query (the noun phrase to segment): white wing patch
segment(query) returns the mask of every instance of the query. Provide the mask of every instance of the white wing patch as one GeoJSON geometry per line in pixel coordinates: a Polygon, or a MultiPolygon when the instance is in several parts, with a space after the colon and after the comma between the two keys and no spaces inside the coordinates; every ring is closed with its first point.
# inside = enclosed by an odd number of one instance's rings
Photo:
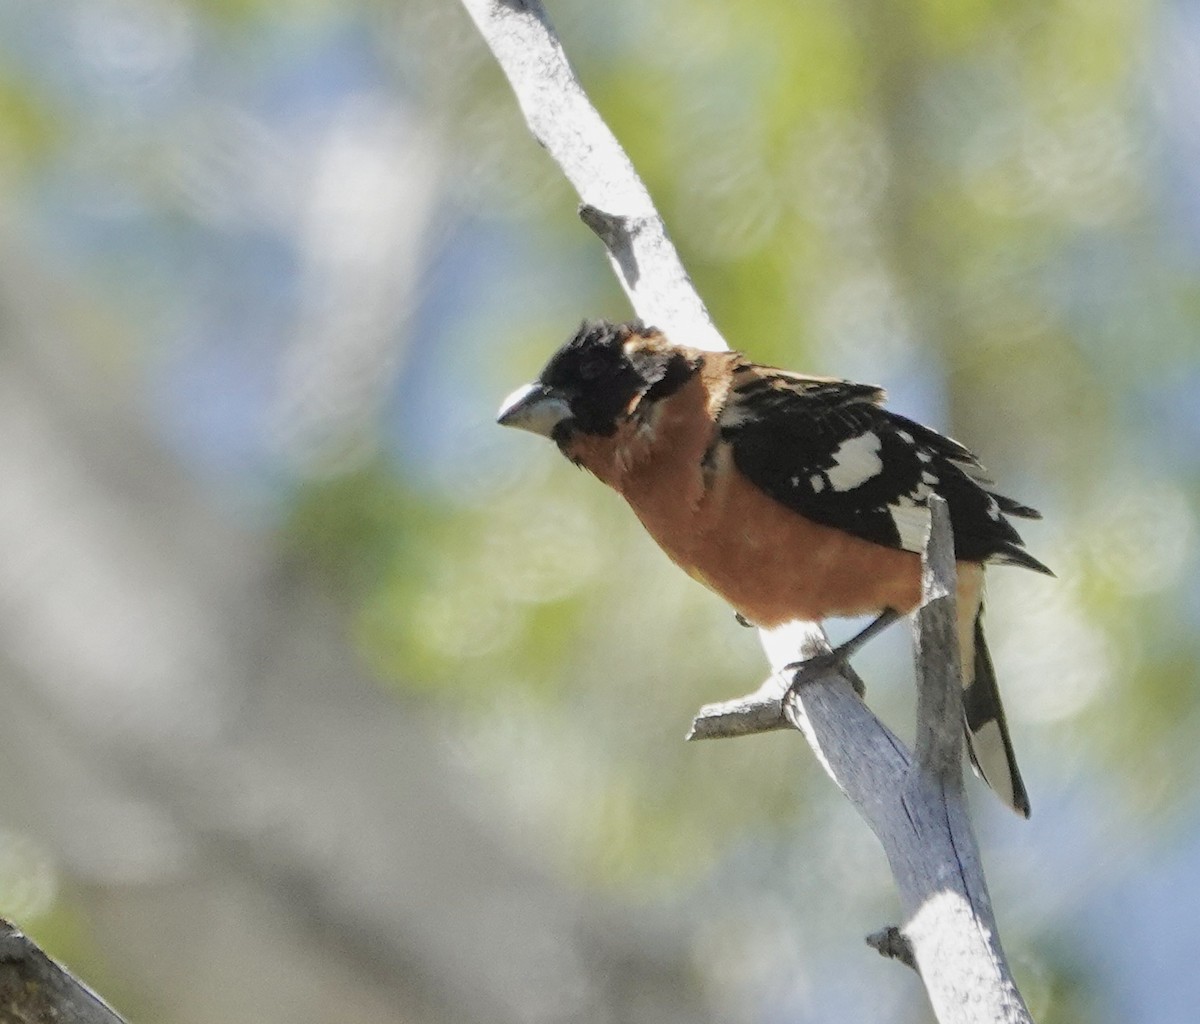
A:
{"type": "Polygon", "coordinates": [[[923,549],[925,538],[928,531],[930,518],[927,506],[918,504],[906,495],[896,503],[887,505],[887,510],[896,529],[901,547],[905,550],[919,552],[923,549]]]}
{"type": "Polygon", "coordinates": [[[825,473],[832,490],[840,492],[848,491],[858,487],[883,471],[883,463],[879,453],[882,443],[879,435],[873,432],[867,432],[843,441],[832,454],[833,464],[825,473]]]}
{"type": "Polygon", "coordinates": [[[919,482],[913,491],[898,498],[895,502],[888,505],[887,510],[893,521],[902,549],[918,552],[923,550],[925,539],[929,529],[929,514],[927,502],[937,482],[937,476],[927,471],[923,471],[919,482]]]}

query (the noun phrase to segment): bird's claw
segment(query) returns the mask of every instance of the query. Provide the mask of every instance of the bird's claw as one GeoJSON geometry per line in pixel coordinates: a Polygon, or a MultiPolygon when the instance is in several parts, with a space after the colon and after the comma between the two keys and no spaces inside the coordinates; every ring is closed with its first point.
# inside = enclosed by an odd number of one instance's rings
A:
{"type": "Polygon", "coordinates": [[[790,692],[831,672],[839,671],[849,664],[841,651],[835,649],[813,655],[807,658],[783,665],[783,673],[793,673],[789,688],[790,692]]]}
{"type": "Polygon", "coordinates": [[[856,692],[861,697],[865,696],[865,688],[857,675],[851,672],[848,658],[850,653],[840,648],[835,648],[783,666],[782,673],[792,673],[791,681],[781,698],[781,703],[803,686],[832,673],[845,674],[850,678],[856,692]]]}

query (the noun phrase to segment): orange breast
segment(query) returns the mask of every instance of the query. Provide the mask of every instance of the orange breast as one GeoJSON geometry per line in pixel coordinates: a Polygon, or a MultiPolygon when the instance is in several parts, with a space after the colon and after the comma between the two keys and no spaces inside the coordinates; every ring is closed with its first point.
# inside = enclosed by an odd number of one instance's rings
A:
{"type": "Polygon", "coordinates": [[[582,439],[572,455],[624,496],[649,533],[679,566],[720,595],[751,622],[767,628],[794,619],[810,621],[872,613],[887,608],[906,613],[918,605],[920,594],[920,560],[915,554],[878,545],[806,519],[765,494],[735,470],[728,446],[719,446],[706,467],[703,463],[716,429],[710,413],[708,391],[699,378],[656,408],[652,420],[639,428],[627,423],[614,438],[582,439]]]}
{"type": "Polygon", "coordinates": [[[766,628],[795,618],[810,621],[878,612],[886,606],[905,613],[915,607],[920,597],[920,563],[917,555],[884,547],[808,520],[766,495],[733,469],[729,451],[718,454],[718,466],[701,501],[691,509],[685,523],[676,511],[662,508],[671,503],[668,495],[650,487],[625,494],[651,534],[676,562],[720,595],[749,620],[766,628]]]}

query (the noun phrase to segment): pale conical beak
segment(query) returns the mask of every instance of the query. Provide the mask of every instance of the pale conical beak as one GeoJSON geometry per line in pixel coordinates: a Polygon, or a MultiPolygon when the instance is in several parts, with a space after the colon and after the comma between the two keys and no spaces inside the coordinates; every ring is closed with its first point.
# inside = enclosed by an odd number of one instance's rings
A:
{"type": "Polygon", "coordinates": [[[538,382],[521,386],[504,400],[498,414],[497,421],[500,425],[522,429],[548,437],[552,436],[553,430],[558,424],[572,415],[570,407],[566,400],[538,382]]]}

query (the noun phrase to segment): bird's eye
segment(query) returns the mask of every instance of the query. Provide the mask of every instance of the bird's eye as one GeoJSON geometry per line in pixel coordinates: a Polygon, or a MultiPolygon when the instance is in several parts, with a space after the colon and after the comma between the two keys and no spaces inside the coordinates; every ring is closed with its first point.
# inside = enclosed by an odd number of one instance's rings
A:
{"type": "Polygon", "coordinates": [[[589,359],[582,363],[579,371],[581,378],[585,380],[595,380],[604,374],[606,370],[606,364],[604,360],[598,359],[589,359]]]}

